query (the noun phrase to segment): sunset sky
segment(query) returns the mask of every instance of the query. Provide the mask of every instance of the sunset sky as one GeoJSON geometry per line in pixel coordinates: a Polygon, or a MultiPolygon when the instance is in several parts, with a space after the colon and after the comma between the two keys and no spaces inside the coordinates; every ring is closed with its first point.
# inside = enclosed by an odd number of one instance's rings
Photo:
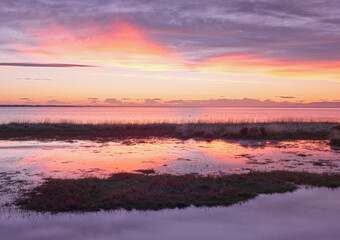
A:
{"type": "Polygon", "coordinates": [[[328,0],[281,1],[273,0],[264,1],[188,0],[110,0],[72,0],[68,1],[52,0],[1,0],[0,9],[0,104],[56,104],[126,106],[144,105],[195,106],[212,105],[225,106],[295,106],[301,104],[310,104],[320,106],[340,106],[340,1],[328,0]]]}

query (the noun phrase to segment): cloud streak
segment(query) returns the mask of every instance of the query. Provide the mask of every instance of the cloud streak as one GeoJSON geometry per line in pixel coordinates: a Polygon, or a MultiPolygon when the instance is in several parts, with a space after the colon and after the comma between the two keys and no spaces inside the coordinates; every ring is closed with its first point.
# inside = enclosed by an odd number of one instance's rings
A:
{"type": "MultiPolygon", "coordinates": [[[[83,68],[92,67],[96,67],[96,66],[80,64],[75,64],[57,63],[29,63],[11,62],[0,62],[0,66],[20,67],[42,67],[61,68],[68,68],[79,67],[83,68]]],[[[45,79],[37,79],[40,80],[47,80],[45,79]]],[[[25,80],[31,80],[26,78],[25,78],[25,80]]]]}
{"type": "Polygon", "coordinates": [[[25,77],[27,78],[15,78],[18,80],[33,81],[52,81],[52,79],[48,78],[31,78],[25,77]]]}
{"type": "Polygon", "coordinates": [[[54,99],[53,99],[46,101],[45,104],[50,105],[58,105],[67,104],[67,103],[54,99]]]}
{"type": "Polygon", "coordinates": [[[276,96],[276,97],[284,99],[294,99],[297,97],[291,96],[276,96]]]}
{"type": "Polygon", "coordinates": [[[123,102],[115,98],[106,98],[104,102],[109,104],[116,105],[121,105],[123,102]]]}

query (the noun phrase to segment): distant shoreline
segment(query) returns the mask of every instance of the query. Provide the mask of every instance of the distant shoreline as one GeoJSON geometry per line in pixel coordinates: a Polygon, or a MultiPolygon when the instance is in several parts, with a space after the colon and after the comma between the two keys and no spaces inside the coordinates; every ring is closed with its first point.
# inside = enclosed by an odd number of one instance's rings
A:
{"type": "Polygon", "coordinates": [[[114,106],[100,105],[96,106],[92,105],[0,105],[0,108],[17,107],[37,107],[39,108],[44,107],[51,108],[58,107],[56,108],[68,107],[72,108],[77,107],[85,107],[98,108],[96,107],[115,108],[259,108],[276,109],[280,108],[281,109],[340,109],[340,105],[339,107],[333,106],[324,107],[320,106],[267,106],[152,106],[148,105],[144,106],[114,106]]]}

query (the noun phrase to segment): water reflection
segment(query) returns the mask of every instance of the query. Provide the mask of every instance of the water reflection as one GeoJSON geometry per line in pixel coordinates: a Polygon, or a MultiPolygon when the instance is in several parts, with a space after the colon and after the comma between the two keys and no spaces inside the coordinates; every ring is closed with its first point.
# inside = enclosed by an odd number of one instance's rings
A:
{"type": "Polygon", "coordinates": [[[11,240],[42,239],[56,240],[67,239],[99,239],[142,240],[163,239],[167,240],[180,239],[222,239],[264,240],[281,239],[301,239],[318,240],[322,239],[333,240],[338,239],[340,234],[339,221],[340,205],[338,201],[340,194],[340,189],[331,190],[322,188],[314,188],[312,189],[300,189],[293,193],[266,195],[262,195],[255,199],[240,205],[234,205],[230,207],[198,208],[192,207],[180,210],[176,209],[156,211],[103,211],[95,213],[75,214],[66,213],[53,215],[28,212],[3,211],[0,215],[0,222],[1,236],[11,240]]]}
{"type": "Polygon", "coordinates": [[[216,140],[211,142],[190,140],[182,141],[175,139],[160,140],[156,139],[134,140],[104,143],[87,141],[65,142],[30,142],[0,141],[0,172],[20,172],[21,177],[38,180],[44,177],[79,177],[92,176],[103,177],[116,172],[131,172],[142,169],[153,169],[158,173],[166,173],[177,174],[192,173],[207,174],[245,172],[251,170],[272,170],[276,169],[293,170],[300,170],[316,172],[340,172],[340,150],[336,148],[331,149],[326,141],[291,141],[287,142],[269,141],[230,141],[216,140]]]}

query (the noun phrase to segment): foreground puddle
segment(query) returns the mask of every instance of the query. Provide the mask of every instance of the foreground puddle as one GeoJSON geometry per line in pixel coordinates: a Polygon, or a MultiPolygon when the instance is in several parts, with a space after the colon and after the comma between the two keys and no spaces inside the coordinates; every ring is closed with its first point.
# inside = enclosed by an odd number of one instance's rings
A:
{"type": "Polygon", "coordinates": [[[27,141],[23,142],[11,141],[0,141],[0,178],[10,177],[8,174],[15,175],[21,179],[27,179],[39,182],[42,178],[53,177],[74,178],[91,176],[104,177],[117,172],[132,172],[138,170],[153,170],[157,173],[183,174],[188,173],[207,174],[230,173],[246,172],[250,170],[291,170],[315,172],[340,172],[340,149],[331,148],[326,141],[288,141],[284,142],[268,141],[234,141],[228,142],[221,140],[216,140],[211,142],[190,140],[182,141],[175,139],[150,139],[146,140],[127,140],[120,142],[101,143],[86,141],[64,142],[45,142],[27,141]]]}

